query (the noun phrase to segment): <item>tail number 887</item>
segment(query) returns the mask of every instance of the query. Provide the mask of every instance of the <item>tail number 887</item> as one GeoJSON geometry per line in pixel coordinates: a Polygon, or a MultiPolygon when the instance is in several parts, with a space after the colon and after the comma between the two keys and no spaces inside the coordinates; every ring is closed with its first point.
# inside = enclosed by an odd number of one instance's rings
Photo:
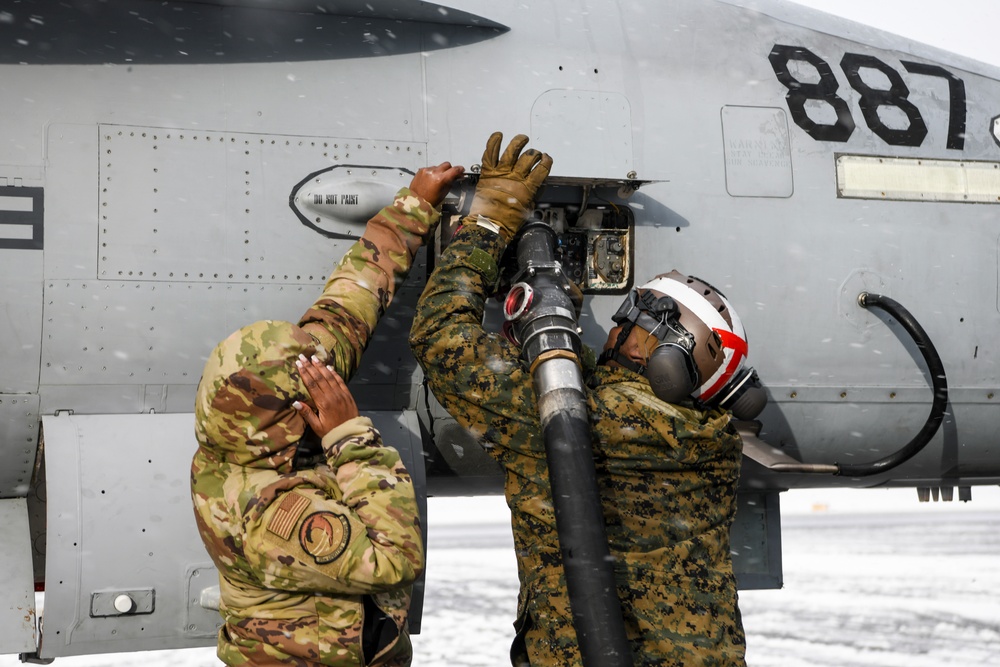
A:
{"type": "MultiPolygon", "coordinates": [[[[779,82],[787,88],[786,101],[794,122],[816,141],[846,142],[855,130],[856,124],[847,101],[838,95],[839,83],[828,63],[805,47],[775,44],[768,57],[779,82]],[[810,117],[809,109],[818,105],[829,105],[836,116],[835,122],[819,122],[810,117]],[[811,66],[819,77],[810,76],[811,81],[802,81],[790,71],[792,61],[798,73],[811,66]]],[[[919,109],[908,99],[910,92],[899,72],[874,56],[846,52],[839,63],[850,85],[860,96],[858,104],[868,127],[889,145],[920,147],[929,131],[919,109]],[[895,109],[900,122],[905,115],[905,127],[889,127],[878,112],[883,107],[895,109]],[[879,71],[888,81],[888,89],[883,81],[867,83],[861,74],[865,69],[879,71]]],[[[966,122],[966,95],[963,81],[944,68],[934,65],[905,61],[899,61],[909,74],[943,78],[948,82],[950,105],[947,148],[961,151],[964,147],[966,122]]],[[[894,120],[893,125],[904,124],[894,120]]]]}

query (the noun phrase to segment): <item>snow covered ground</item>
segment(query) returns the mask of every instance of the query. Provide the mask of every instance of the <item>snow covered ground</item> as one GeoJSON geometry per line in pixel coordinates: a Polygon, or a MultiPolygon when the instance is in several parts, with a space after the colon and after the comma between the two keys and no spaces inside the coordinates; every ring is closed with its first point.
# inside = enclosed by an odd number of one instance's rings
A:
{"type": "MultiPolygon", "coordinates": [[[[782,494],[784,590],[741,592],[741,607],[748,639],[748,664],[752,667],[879,666],[906,667],[1000,665],[1000,488],[973,489],[973,503],[918,503],[915,490],[811,490],[782,494]]],[[[512,630],[516,591],[515,566],[504,512],[495,520],[494,499],[460,499],[464,512],[502,523],[504,530],[460,522],[462,513],[438,517],[454,500],[431,501],[427,591],[422,635],[414,638],[417,665],[458,665],[485,666],[504,665],[512,630]]]]}
{"type": "MultiPolygon", "coordinates": [[[[973,503],[918,503],[914,490],[796,490],[782,495],[783,550],[785,589],[773,591],[743,591],[740,598],[748,640],[748,662],[751,667],[806,667],[845,666],[918,667],[1000,665],[1000,488],[973,488],[973,503]]],[[[506,666],[516,600],[517,580],[506,508],[499,497],[430,499],[427,589],[421,634],[414,637],[416,667],[506,666]]],[[[57,667],[206,667],[219,665],[212,648],[56,659],[57,667]]],[[[0,656],[0,667],[20,665],[16,656],[0,656]]]]}

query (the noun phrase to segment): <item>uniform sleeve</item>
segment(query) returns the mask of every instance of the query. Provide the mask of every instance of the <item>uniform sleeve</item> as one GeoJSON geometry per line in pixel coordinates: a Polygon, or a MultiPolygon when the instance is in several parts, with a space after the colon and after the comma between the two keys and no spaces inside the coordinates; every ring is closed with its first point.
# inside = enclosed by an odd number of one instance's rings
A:
{"type": "Polygon", "coordinates": [[[497,263],[504,250],[504,242],[500,236],[471,224],[461,227],[443,254],[425,289],[416,309],[409,340],[413,353],[422,367],[429,386],[438,400],[458,422],[487,444],[499,444],[513,448],[530,439],[515,437],[515,432],[527,428],[540,432],[531,378],[520,362],[518,349],[503,336],[486,332],[482,325],[486,299],[497,279],[497,263]]]}
{"type": "Polygon", "coordinates": [[[368,418],[358,417],[343,424],[325,437],[323,442],[332,478],[325,484],[312,486],[300,485],[277,495],[259,518],[249,519],[245,531],[247,556],[265,587],[282,590],[353,594],[376,593],[411,584],[422,572],[424,556],[419,516],[412,481],[394,448],[382,445],[379,434],[368,418]]]}
{"type": "Polygon", "coordinates": [[[440,212],[407,188],[402,188],[397,194],[392,205],[384,208],[368,222],[361,238],[350,248],[330,276],[320,297],[303,316],[298,324],[319,341],[331,355],[331,364],[346,381],[358,367],[363,352],[379,319],[389,305],[398,287],[409,273],[415,254],[440,216],[440,212]]]}

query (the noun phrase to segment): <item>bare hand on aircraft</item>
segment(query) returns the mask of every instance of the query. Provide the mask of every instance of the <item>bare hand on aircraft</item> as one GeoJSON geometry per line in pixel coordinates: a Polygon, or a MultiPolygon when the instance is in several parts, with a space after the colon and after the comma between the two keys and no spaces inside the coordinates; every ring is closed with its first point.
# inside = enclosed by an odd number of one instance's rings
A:
{"type": "Polygon", "coordinates": [[[464,174],[464,166],[453,166],[447,161],[438,165],[419,169],[414,176],[409,187],[412,192],[418,195],[435,207],[439,206],[446,196],[453,183],[464,174]]]}
{"type": "Polygon", "coordinates": [[[343,380],[337,373],[314,357],[310,361],[301,356],[296,363],[316,410],[302,401],[297,401],[293,404],[316,434],[322,437],[341,424],[350,419],[360,415],[354,399],[343,380]]]}
{"type": "Polygon", "coordinates": [[[534,149],[521,152],[528,142],[528,137],[522,134],[515,135],[501,157],[500,150],[503,134],[495,131],[490,137],[483,155],[480,175],[470,213],[471,218],[484,217],[496,224],[500,229],[501,235],[509,242],[518,232],[533,208],[535,195],[548,175],[553,162],[551,156],[534,149]]]}

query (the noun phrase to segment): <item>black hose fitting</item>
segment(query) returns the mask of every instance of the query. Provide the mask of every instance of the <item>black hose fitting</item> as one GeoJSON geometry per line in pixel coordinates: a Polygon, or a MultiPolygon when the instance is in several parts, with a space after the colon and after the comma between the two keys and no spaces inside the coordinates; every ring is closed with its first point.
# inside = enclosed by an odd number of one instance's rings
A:
{"type": "Polygon", "coordinates": [[[581,345],[574,304],[571,294],[574,287],[563,271],[560,263],[555,259],[554,250],[558,239],[552,228],[539,220],[526,224],[519,238],[517,253],[519,272],[504,304],[504,316],[513,327],[515,338],[521,346],[522,357],[531,368],[543,352],[560,349],[578,356],[581,345]]]}

